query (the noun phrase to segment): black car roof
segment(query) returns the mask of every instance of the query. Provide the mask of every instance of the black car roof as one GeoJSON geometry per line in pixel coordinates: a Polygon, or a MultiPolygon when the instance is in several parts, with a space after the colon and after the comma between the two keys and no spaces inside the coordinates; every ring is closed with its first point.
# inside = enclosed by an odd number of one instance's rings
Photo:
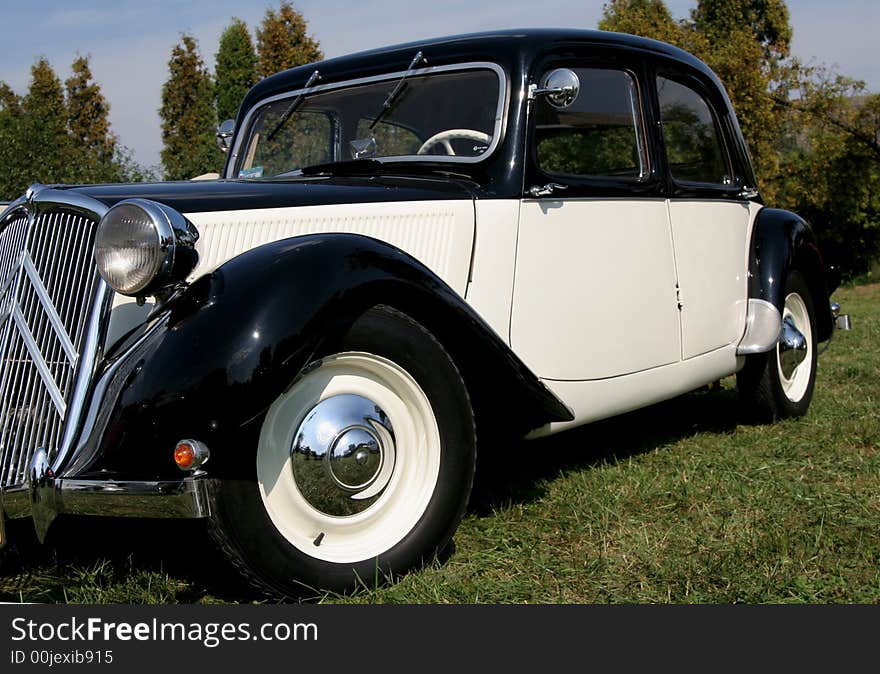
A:
{"type": "Polygon", "coordinates": [[[337,81],[379,73],[405,70],[416,51],[423,51],[430,65],[467,61],[491,61],[512,63],[519,58],[528,58],[539,49],[544,49],[550,44],[560,45],[573,44],[629,48],[654,53],[685,64],[700,71],[719,86],[718,79],[704,63],[689,53],[664,42],[622,33],[591,30],[565,29],[510,29],[495,31],[440,37],[378,48],[342,56],[290,69],[266,78],[253,87],[245,98],[241,109],[246,110],[257,100],[285,91],[302,87],[311,74],[317,69],[321,72],[323,82],[337,81]]]}

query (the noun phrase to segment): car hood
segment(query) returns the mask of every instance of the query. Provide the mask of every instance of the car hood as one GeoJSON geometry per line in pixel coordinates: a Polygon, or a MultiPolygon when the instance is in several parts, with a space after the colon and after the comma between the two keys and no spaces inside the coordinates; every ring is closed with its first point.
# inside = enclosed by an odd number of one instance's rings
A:
{"type": "Polygon", "coordinates": [[[214,180],[77,186],[66,189],[97,199],[110,207],[123,199],[136,198],[155,200],[185,213],[358,203],[472,199],[473,194],[466,182],[456,179],[416,178],[391,176],[347,177],[312,177],[273,181],[257,180],[214,180]]]}

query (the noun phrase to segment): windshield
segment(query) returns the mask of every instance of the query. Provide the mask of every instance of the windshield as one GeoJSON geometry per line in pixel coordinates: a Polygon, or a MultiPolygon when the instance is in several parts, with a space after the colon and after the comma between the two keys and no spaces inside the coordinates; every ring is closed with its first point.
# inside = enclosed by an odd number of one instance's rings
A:
{"type": "Polygon", "coordinates": [[[400,77],[313,93],[307,96],[291,117],[278,126],[296,96],[291,95],[262,106],[253,115],[236,159],[235,175],[241,178],[268,178],[290,173],[309,166],[338,161],[387,158],[444,161],[476,161],[490,149],[501,125],[499,74],[487,68],[474,69],[411,74],[390,107],[382,109],[400,77]]]}

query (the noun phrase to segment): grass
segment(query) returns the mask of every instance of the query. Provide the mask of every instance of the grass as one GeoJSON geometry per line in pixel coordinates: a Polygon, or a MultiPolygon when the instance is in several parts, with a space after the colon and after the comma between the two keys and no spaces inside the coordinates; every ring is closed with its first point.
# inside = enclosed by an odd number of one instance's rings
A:
{"type": "MultiPolygon", "coordinates": [[[[386,587],[369,586],[349,597],[323,596],[319,601],[360,603],[559,602],[877,602],[880,598],[880,363],[876,340],[880,332],[880,284],[841,289],[835,296],[854,317],[854,332],[840,334],[821,358],[814,403],[807,417],[765,426],[742,425],[738,418],[732,377],[719,388],[693,393],[657,406],[509,450],[492,479],[484,481],[456,537],[452,556],[386,587]]],[[[261,600],[218,561],[198,522],[148,523],[71,519],[58,522],[50,546],[35,545],[24,522],[10,531],[19,541],[7,550],[0,569],[0,600],[49,602],[186,603],[249,602],[261,600]]]]}

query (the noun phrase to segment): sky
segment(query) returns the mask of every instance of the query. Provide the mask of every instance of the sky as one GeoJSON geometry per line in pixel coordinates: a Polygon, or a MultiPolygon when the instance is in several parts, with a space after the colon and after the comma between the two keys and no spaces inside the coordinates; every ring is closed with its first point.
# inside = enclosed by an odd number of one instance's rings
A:
{"type": "MultiPolygon", "coordinates": [[[[93,74],[110,103],[110,122],[121,143],[131,149],[138,163],[158,166],[161,140],[158,112],[170,51],[184,31],[196,36],[203,59],[212,68],[220,34],[233,16],[243,19],[253,31],[268,8],[278,6],[276,0],[190,0],[185,2],[168,0],[81,0],[75,3],[52,0],[0,0],[0,15],[4,24],[0,78],[20,94],[26,91],[30,77],[30,67],[39,56],[46,56],[62,80],[69,76],[71,63],[77,54],[90,55],[93,74]]],[[[513,0],[452,0],[441,2],[415,2],[411,0],[294,0],[295,7],[307,18],[310,34],[319,41],[326,57],[424,38],[502,28],[547,27],[595,28],[601,17],[603,2],[592,0],[547,0],[524,2],[513,0]]],[[[836,66],[840,73],[866,81],[870,90],[880,92],[880,62],[875,45],[880,28],[880,0],[788,0],[794,34],[793,54],[810,62],[836,66]]],[[[696,3],[692,0],[666,0],[674,16],[684,18],[696,3]]]]}

